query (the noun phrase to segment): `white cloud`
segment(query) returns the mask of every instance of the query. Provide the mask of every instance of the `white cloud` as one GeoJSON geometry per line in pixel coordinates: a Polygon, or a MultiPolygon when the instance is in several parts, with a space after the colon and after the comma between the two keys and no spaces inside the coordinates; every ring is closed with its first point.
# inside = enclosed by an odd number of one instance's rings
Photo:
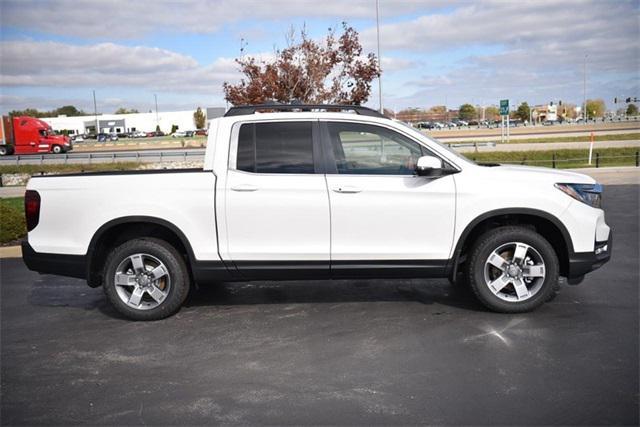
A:
{"type": "Polygon", "coordinates": [[[2,62],[0,79],[2,86],[89,87],[102,87],[107,86],[144,88],[167,91],[220,93],[223,80],[235,80],[238,76],[236,65],[232,58],[219,58],[210,65],[200,65],[193,57],[163,49],[144,47],[131,47],[109,43],[103,43],[92,45],[74,45],[56,42],[12,41],[5,41],[0,44],[3,58],[11,58],[2,62]]]}
{"type": "MultiPolygon", "coordinates": [[[[324,0],[321,5],[313,1],[289,0],[219,0],[215,1],[193,0],[172,1],[168,0],[141,1],[121,0],[2,0],[1,25],[23,27],[27,21],[31,27],[47,33],[92,38],[107,37],[111,39],[138,37],[156,31],[183,33],[210,33],[220,30],[224,25],[234,22],[257,19],[282,20],[293,17],[308,18],[324,17],[346,19],[375,17],[375,4],[373,0],[324,0]]],[[[424,3],[408,0],[390,2],[382,0],[380,9],[389,16],[410,12],[426,7],[424,3]]],[[[429,2],[428,7],[440,7],[448,2],[442,0],[429,2]]]]}

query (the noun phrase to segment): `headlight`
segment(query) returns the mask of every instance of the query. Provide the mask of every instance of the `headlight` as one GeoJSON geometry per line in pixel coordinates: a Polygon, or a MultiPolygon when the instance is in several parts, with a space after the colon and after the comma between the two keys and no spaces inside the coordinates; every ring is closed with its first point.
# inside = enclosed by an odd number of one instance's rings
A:
{"type": "Polygon", "coordinates": [[[574,184],[556,183],[555,187],[577,200],[595,208],[601,208],[602,202],[602,195],[603,187],[599,184],[574,184]]]}

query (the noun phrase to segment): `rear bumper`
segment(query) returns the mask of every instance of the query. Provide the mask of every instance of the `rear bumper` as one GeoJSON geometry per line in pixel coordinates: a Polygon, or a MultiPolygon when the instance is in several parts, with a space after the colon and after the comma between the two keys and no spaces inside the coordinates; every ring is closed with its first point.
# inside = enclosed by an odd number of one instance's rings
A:
{"type": "Polygon", "coordinates": [[[36,252],[31,246],[26,239],[22,241],[22,253],[23,261],[30,270],[38,272],[42,274],[52,274],[79,278],[86,279],[87,275],[87,271],[86,256],[82,255],[72,255],[62,254],[42,253],[36,252]]]}
{"type": "Polygon", "coordinates": [[[596,242],[594,252],[576,253],[571,254],[569,258],[569,270],[568,278],[570,279],[582,277],[589,272],[599,268],[609,261],[611,257],[612,247],[612,233],[610,230],[608,240],[603,242],[596,242]]]}

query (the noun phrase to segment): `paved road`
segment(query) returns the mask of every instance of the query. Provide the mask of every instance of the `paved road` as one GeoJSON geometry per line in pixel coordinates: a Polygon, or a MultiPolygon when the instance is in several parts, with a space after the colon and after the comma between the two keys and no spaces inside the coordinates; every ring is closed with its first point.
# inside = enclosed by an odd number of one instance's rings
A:
{"type": "Polygon", "coordinates": [[[100,290],[87,288],[82,281],[28,272],[19,259],[0,260],[2,389],[1,415],[3,424],[179,424],[558,424],[638,424],[638,308],[638,186],[606,187],[608,220],[616,232],[612,261],[577,287],[564,286],[559,296],[536,312],[522,315],[500,315],[485,312],[466,291],[453,288],[442,280],[267,282],[216,285],[196,292],[179,315],[154,323],[137,323],[123,320],[110,308],[100,290]]]}

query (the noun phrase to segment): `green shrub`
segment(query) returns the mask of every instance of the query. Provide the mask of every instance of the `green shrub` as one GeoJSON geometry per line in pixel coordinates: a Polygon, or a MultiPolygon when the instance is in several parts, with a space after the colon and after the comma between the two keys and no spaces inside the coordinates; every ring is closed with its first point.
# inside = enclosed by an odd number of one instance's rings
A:
{"type": "Polygon", "coordinates": [[[27,233],[25,219],[22,204],[23,198],[11,198],[9,199],[0,199],[0,244],[4,244],[24,237],[27,233]]]}

